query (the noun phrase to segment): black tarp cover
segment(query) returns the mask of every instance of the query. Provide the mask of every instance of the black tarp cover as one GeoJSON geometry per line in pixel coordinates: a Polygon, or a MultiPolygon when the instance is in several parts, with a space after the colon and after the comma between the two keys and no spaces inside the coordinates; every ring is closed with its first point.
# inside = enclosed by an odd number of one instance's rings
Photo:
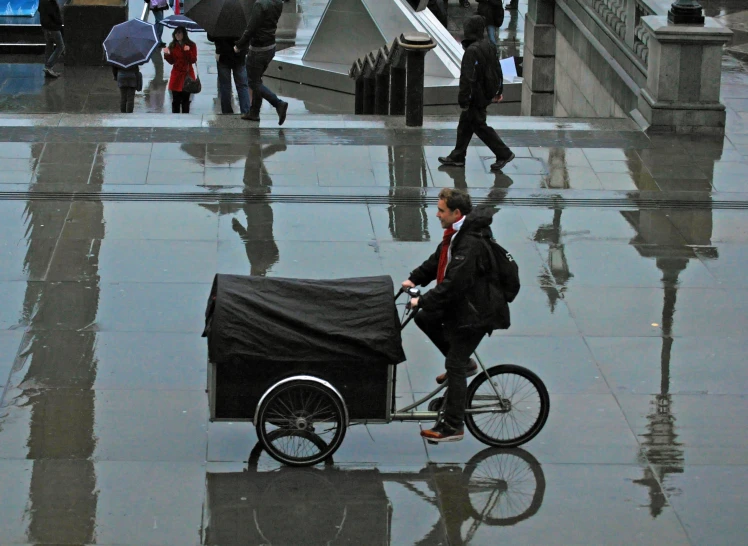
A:
{"type": "Polygon", "coordinates": [[[349,363],[364,361],[371,363],[396,364],[404,361],[399,322],[395,305],[393,283],[389,276],[327,280],[309,280],[216,274],[206,312],[206,326],[204,334],[208,339],[209,359],[215,363],[244,361],[248,364],[264,362],[349,363]]]}

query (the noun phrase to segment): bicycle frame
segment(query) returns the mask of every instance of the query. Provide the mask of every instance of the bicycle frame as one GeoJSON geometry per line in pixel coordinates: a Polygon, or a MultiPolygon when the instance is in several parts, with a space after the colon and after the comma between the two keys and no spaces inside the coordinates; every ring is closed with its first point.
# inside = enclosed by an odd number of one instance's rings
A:
{"type": "MultiPolygon", "coordinates": [[[[413,411],[419,406],[432,399],[442,390],[446,390],[447,385],[446,381],[434,390],[417,401],[401,409],[393,411],[389,416],[387,422],[396,421],[424,421],[437,420],[441,417],[441,412],[433,411],[413,411]]],[[[466,414],[498,413],[506,411],[502,403],[494,406],[485,406],[478,409],[467,408],[465,411],[466,414]]],[[[414,318],[418,311],[418,307],[414,311],[410,312],[408,317],[401,322],[401,330],[414,318]]],[[[472,353],[481,368],[481,374],[487,374],[487,370],[482,361],[476,352],[472,353]]],[[[488,381],[492,388],[498,399],[502,400],[497,388],[493,381],[488,381]]],[[[399,292],[394,296],[396,301],[402,293],[407,293],[401,288],[399,292]]]]}

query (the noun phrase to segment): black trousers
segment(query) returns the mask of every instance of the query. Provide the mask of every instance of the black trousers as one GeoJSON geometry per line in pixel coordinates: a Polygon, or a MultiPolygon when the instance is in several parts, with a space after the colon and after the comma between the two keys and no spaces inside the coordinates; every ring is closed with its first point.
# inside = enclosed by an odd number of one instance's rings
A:
{"type": "Polygon", "coordinates": [[[275,48],[267,51],[256,51],[250,50],[246,59],[246,67],[248,79],[248,84],[252,94],[251,99],[250,114],[255,117],[259,116],[260,111],[263,99],[267,100],[276,109],[281,103],[280,99],[265,86],[263,84],[263,76],[275,54],[275,48]]]}
{"type": "Polygon", "coordinates": [[[120,107],[121,113],[132,113],[134,109],[134,100],[136,89],[135,87],[120,87],[120,107]]]}
{"type": "Polygon", "coordinates": [[[457,131],[457,139],[455,148],[450,154],[450,158],[459,161],[464,161],[469,144],[472,138],[473,134],[477,135],[495,155],[497,161],[508,159],[511,155],[511,151],[504,143],[493,128],[487,125],[486,120],[487,115],[486,108],[480,108],[472,105],[466,110],[462,111],[458,124],[457,131]]]}
{"type": "Polygon", "coordinates": [[[418,326],[430,339],[446,358],[445,362],[448,390],[444,415],[444,422],[451,427],[457,429],[463,427],[466,401],[467,382],[466,375],[469,358],[479,345],[486,332],[481,330],[457,329],[444,327],[443,313],[420,310],[416,315],[414,320],[418,326]]]}
{"type": "Polygon", "coordinates": [[[190,109],[190,93],[185,92],[181,91],[172,91],[172,113],[180,113],[189,113],[190,109]]]}

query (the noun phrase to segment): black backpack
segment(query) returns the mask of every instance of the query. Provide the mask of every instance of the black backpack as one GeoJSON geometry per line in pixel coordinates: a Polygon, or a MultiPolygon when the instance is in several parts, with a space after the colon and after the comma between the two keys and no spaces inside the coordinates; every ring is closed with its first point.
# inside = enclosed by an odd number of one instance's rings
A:
{"type": "Polygon", "coordinates": [[[512,255],[492,238],[483,239],[488,248],[490,264],[489,276],[495,284],[497,284],[503,294],[504,299],[507,303],[511,303],[516,297],[520,290],[519,268],[512,255]]]}

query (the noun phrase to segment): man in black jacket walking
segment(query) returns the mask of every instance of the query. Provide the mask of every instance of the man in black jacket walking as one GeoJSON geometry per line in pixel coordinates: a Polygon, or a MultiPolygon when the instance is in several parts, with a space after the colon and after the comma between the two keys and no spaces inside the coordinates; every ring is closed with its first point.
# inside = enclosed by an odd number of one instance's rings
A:
{"type": "Polygon", "coordinates": [[[249,87],[252,93],[250,111],[246,114],[242,115],[242,119],[253,121],[260,121],[260,109],[264,98],[277,110],[280,126],[284,123],[288,108],[288,103],[281,100],[262,84],[262,77],[275,54],[277,25],[283,9],[283,0],[255,0],[246,30],[234,47],[234,51],[238,53],[249,45],[249,51],[246,61],[246,65],[249,82],[249,87]]]}
{"type": "Polygon", "coordinates": [[[64,52],[65,48],[61,32],[63,25],[63,21],[61,11],[57,0],[41,0],[39,6],[40,22],[44,35],[46,44],[45,51],[45,56],[46,60],[43,70],[46,77],[58,78],[60,74],[54,71],[53,68],[58,59],[64,52]]]}
{"type": "Polygon", "coordinates": [[[446,188],[440,191],[437,216],[445,230],[443,239],[434,253],[420,266],[411,272],[409,279],[402,283],[403,287],[425,286],[436,279],[437,285],[420,297],[411,299],[411,307],[421,308],[415,318],[415,322],[445,356],[446,373],[436,377],[437,384],[447,381],[448,389],[443,421],[430,430],[421,431],[421,436],[431,441],[439,442],[460,441],[464,435],[463,429],[467,386],[466,377],[477,374],[478,364],[470,357],[484,336],[496,328],[507,328],[491,302],[488,247],[483,240],[491,237],[491,210],[484,208],[473,211],[469,195],[463,190],[446,188]]]}
{"type": "Polygon", "coordinates": [[[462,110],[457,129],[457,141],[454,150],[447,156],[438,158],[439,162],[446,166],[464,167],[467,149],[474,133],[492,150],[496,157],[496,162],[491,165],[491,171],[501,171],[515,156],[498,135],[495,130],[487,125],[486,121],[488,104],[502,101],[503,79],[495,46],[484,37],[485,27],[485,19],[477,14],[467,19],[464,25],[464,39],[462,44],[465,51],[462,59],[458,101],[462,110]],[[498,92],[492,97],[485,97],[483,82],[488,70],[498,70],[498,92]]]}

